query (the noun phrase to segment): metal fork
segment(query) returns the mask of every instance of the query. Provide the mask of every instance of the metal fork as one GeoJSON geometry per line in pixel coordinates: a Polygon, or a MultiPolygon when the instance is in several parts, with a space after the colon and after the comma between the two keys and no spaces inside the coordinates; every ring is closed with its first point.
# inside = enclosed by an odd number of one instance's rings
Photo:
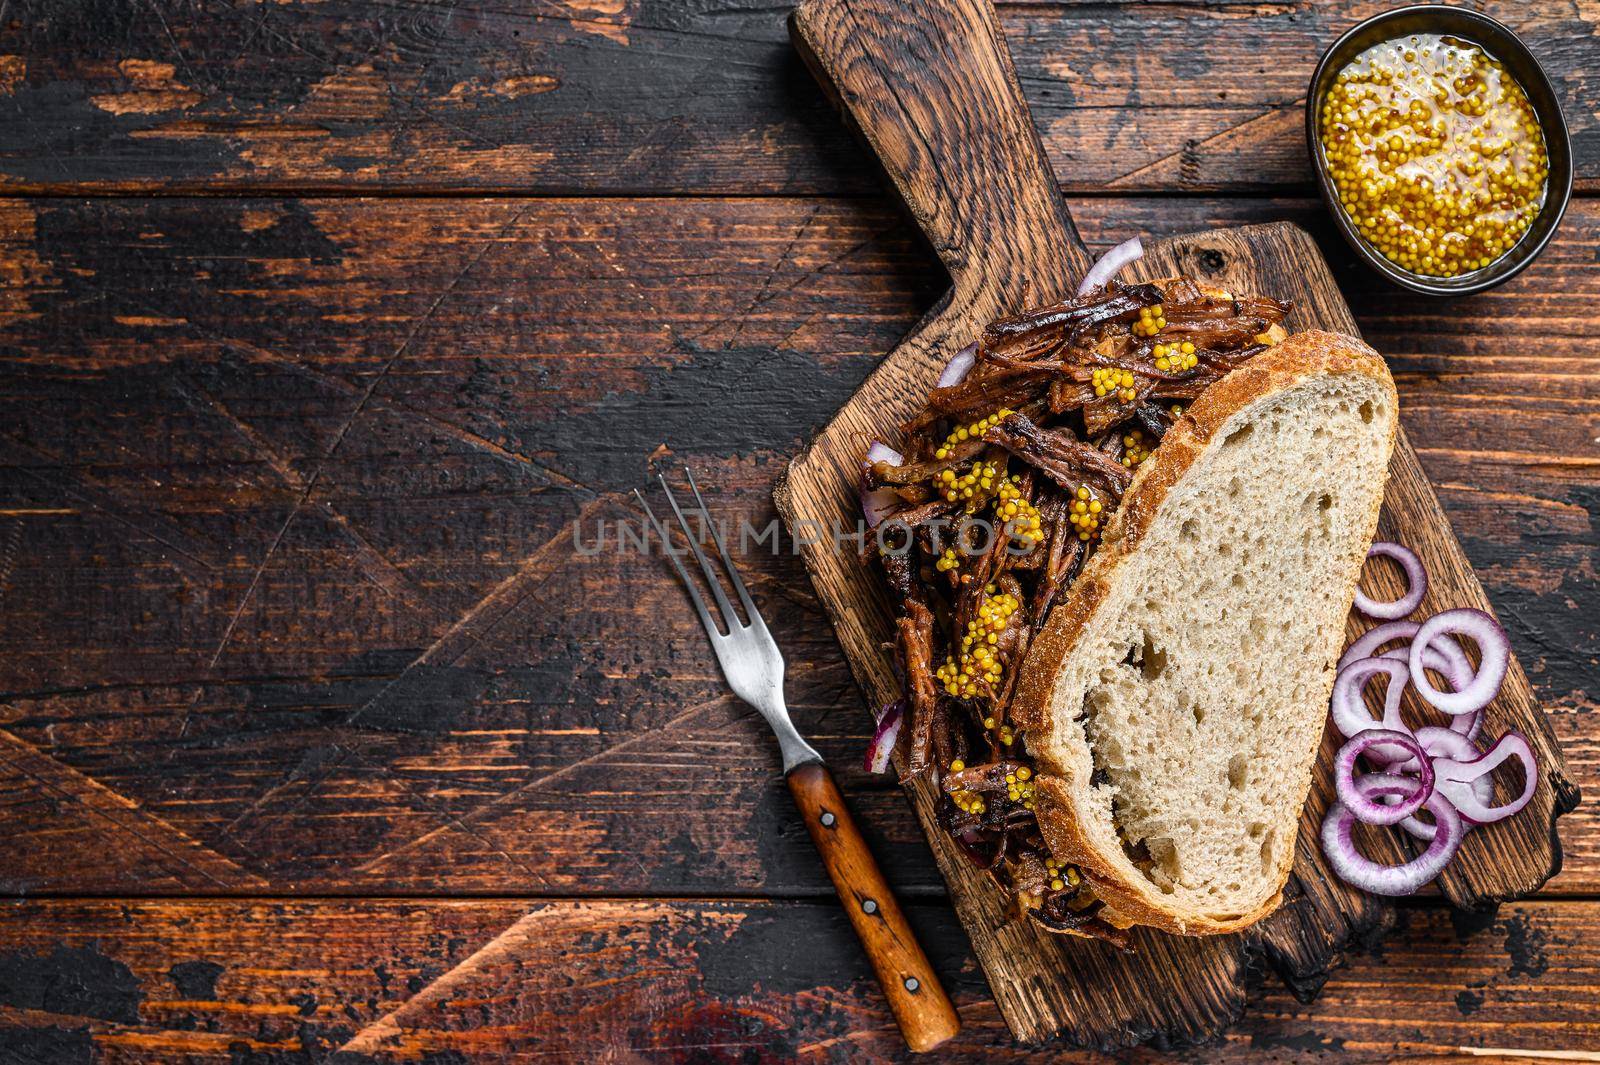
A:
{"type": "Polygon", "coordinates": [[[657,477],[722,617],[720,628],[643,493],[634,491],[706,630],[723,673],[734,693],[761,714],[778,738],[786,781],[848,916],[884,990],[909,1049],[919,1052],[937,1047],[959,1032],[960,1021],[863,839],[822,757],[801,737],[791,721],[783,695],[784,659],[728,552],[721,532],[709,514],[690,470],[684,471],[703,525],[709,527],[723,567],[749,621],[740,620],[664,476],[657,477]]]}

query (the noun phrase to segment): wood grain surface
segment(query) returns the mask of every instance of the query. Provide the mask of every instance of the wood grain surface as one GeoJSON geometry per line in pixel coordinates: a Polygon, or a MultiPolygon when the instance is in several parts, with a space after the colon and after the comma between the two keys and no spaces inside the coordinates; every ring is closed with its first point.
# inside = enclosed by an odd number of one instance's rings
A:
{"type": "MultiPolygon", "coordinates": [[[[112,900],[32,900],[0,908],[0,1042],[16,1061],[57,1063],[296,1062],[388,1062],[656,1060],[726,1063],[757,1061],[906,1061],[898,1030],[837,905],[788,900],[112,900]]],[[[910,907],[910,918],[951,986],[966,1024],[942,1059],[1009,1063],[1330,1062],[1345,1065],[1469,1063],[1468,1049],[1510,1046],[1534,1051],[1593,1047],[1600,1039],[1600,1007],[1591,976],[1600,963],[1600,903],[1543,900],[1506,907],[1486,926],[1468,935],[1437,908],[1406,909],[1401,931],[1333,975],[1315,1002],[1303,1004],[1282,987],[1263,986],[1237,1028],[1206,1045],[1100,1054],[1016,1045],[997,1012],[954,914],[942,903],[910,907]]]]}
{"type": "MultiPolygon", "coordinates": [[[[898,1060],[905,1051],[793,806],[763,727],[729,696],[667,570],[632,552],[587,553],[596,523],[635,519],[623,500],[655,461],[693,461],[714,511],[765,526],[781,462],[825,422],[947,287],[936,258],[894,206],[786,42],[787,5],[617,0],[511,8],[480,3],[79,4],[0,2],[0,180],[22,197],[0,202],[0,893],[0,1061],[298,1062],[327,1060],[363,1031],[368,1049],[336,1060],[898,1060]]],[[[1367,339],[1391,357],[1409,435],[1561,738],[1575,782],[1598,790],[1600,324],[1600,207],[1580,197],[1546,255],[1504,290],[1447,303],[1396,294],[1350,262],[1307,187],[1296,104],[1319,46],[1378,3],[1184,3],[1006,4],[1000,18],[1050,163],[1078,190],[1071,212],[1088,244],[1288,218],[1314,233],[1367,339]]],[[[1600,828],[1588,803],[1561,821],[1566,865],[1542,896],[1476,929],[1421,899],[1375,954],[1354,953],[1309,1006],[1266,977],[1226,1041],[1173,1052],[1178,1060],[1464,1060],[1457,1047],[1593,1047],[1600,828]]],[[[799,560],[758,550],[740,564],[787,654],[792,713],[824,755],[966,1022],[950,1060],[1098,1060],[1012,1044],[899,789],[858,769],[868,719],[799,560]]],[[[1483,4],[1520,31],[1562,85],[1584,188],[1596,181],[1590,5],[1483,4]]]]}
{"type": "MultiPolygon", "coordinates": [[[[487,0],[297,0],[209,8],[198,19],[183,0],[87,5],[69,0],[12,0],[0,14],[0,186],[22,191],[218,190],[602,193],[875,193],[880,187],[789,46],[783,23],[792,5],[753,0],[542,0],[510,6],[487,0]]],[[[1323,48],[1354,23],[1397,5],[1389,0],[1032,0],[1001,5],[1001,17],[1030,106],[1053,167],[1074,189],[1121,192],[1312,187],[1302,134],[1302,106],[1310,71],[1323,48]]],[[[1579,188],[1600,188],[1600,84],[1593,71],[1600,15],[1589,1],[1480,0],[1474,4],[1524,36],[1557,85],[1572,131],[1579,188]]]]}
{"type": "MultiPolygon", "coordinates": [[[[0,208],[8,283],[3,367],[5,592],[0,613],[5,730],[37,756],[7,751],[6,836],[31,839],[6,876],[28,893],[176,891],[185,868],[96,811],[125,805],[276,883],[315,893],[542,890],[593,893],[830,893],[755,722],[721,688],[700,631],[662,568],[634,553],[579,556],[569,520],[589,507],[581,542],[593,547],[596,521],[630,517],[621,501],[661,445],[703,467],[713,509],[765,526],[780,459],[823,424],[937,295],[939,274],[891,208],[855,201],[178,201],[14,201],[0,208]],[[416,670],[350,726],[339,724],[515,574],[541,595],[509,614],[477,613],[479,656],[416,670]],[[369,398],[333,459],[322,461],[333,432],[441,291],[476,260],[369,398]],[[267,551],[295,507],[319,461],[323,479],[269,557],[267,551]],[[706,395],[725,415],[713,422],[697,414],[706,395]],[[690,288],[677,279],[686,262],[702,277],[690,288]],[[64,797],[34,793],[42,773],[64,797]]],[[[1432,304],[1386,289],[1345,262],[1337,275],[1367,339],[1392,357],[1408,431],[1555,724],[1579,786],[1600,789],[1593,674],[1600,651],[1600,594],[1592,574],[1600,404],[1593,248],[1600,239],[1600,210],[1581,200],[1552,248],[1514,285],[1460,302],[1432,304]]],[[[856,771],[867,734],[856,693],[797,559],[752,557],[745,570],[790,659],[789,705],[832,762],[897,891],[942,890],[897,790],[856,771]]],[[[1311,202],[1148,198],[1070,203],[1089,242],[1287,216],[1337,247],[1311,202]]],[[[1557,891],[1600,892],[1600,827],[1587,804],[1563,821],[1566,860],[1557,891]]]]}

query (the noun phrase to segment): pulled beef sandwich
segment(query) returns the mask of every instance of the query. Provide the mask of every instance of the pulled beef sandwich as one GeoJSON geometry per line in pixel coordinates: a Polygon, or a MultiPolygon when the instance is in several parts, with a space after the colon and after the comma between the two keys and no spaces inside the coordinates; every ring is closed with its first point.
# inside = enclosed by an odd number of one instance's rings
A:
{"type": "Polygon", "coordinates": [[[940,787],[940,826],[1014,898],[1019,911],[1048,929],[1125,943],[1129,926],[1144,925],[1179,934],[1219,934],[1247,926],[1275,909],[1290,869],[1355,583],[1375,529],[1396,428],[1396,391],[1382,359],[1357,339],[1323,332],[1284,334],[1285,303],[1209,290],[1185,277],[1136,286],[1107,281],[1078,297],[997,321],[951,363],[922,412],[899,428],[899,451],[874,442],[864,467],[863,510],[879,534],[871,547],[899,606],[896,649],[905,695],[885,716],[874,746],[897,745],[908,777],[926,776],[940,787]]]}

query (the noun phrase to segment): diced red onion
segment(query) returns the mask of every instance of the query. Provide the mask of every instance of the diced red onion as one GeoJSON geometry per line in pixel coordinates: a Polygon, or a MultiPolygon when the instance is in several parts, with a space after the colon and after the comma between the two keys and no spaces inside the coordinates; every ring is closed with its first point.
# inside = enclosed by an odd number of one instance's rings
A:
{"type": "Polygon", "coordinates": [[[1435,708],[1452,715],[1470,714],[1487,706],[1499,692],[1508,668],[1510,644],[1502,628],[1485,612],[1470,608],[1460,608],[1442,612],[1426,620],[1412,641],[1410,656],[1411,679],[1419,694],[1435,708]],[[1481,659],[1480,665],[1470,684],[1452,693],[1438,691],[1423,669],[1423,655],[1427,647],[1444,634],[1465,635],[1478,645],[1481,659]]]}
{"type": "Polygon", "coordinates": [[[1371,545],[1366,558],[1381,556],[1390,558],[1399,563],[1406,574],[1407,592],[1397,600],[1386,602],[1373,600],[1357,587],[1354,598],[1354,608],[1370,617],[1387,620],[1404,618],[1420,606],[1427,589],[1427,573],[1418,556],[1408,548],[1395,542],[1379,541],[1371,545]]]}
{"type": "MultiPolygon", "coordinates": [[[[1406,664],[1385,658],[1362,658],[1341,669],[1335,679],[1331,700],[1331,714],[1336,727],[1348,740],[1379,725],[1371,716],[1362,696],[1368,682],[1380,673],[1387,674],[1389,678],[1380,728],[1409,735],[1410,731],[1400,716],[1400,706],[1408,676],[1406,664]]],[[[1364,751],[1370,759],[1383,763],[1410,758],[1413,754],[1407,750],[1379,744],[1364,751]]]]}
{"type": "Polygon", "coordinates": [[[1392,825],[1412,815],[1423,806],[1433,793],[1435,782],[1432,764],[1421,744],[1410,733],[1370,727],[1349,740],[1337,753],[1334,768],[1334,780],[1338,798],[1358,820],[1371,825],[1392,825]],[[1389,778],[1409,784],[1409,790],[1396,793],[1400,798],[1392,805],[1378,802],[1358,788],[1355,770],[1357,761],[1365,752],[1381,744],[1390,748],[1401,747],[1410,753],[1412,762],[1420,768],[1416,778],[1393,777],[1389,778]]]}
{"type": "MultiPolygon", "coordinates": [[[[1426,801],[1425,807],[1433,816],[1438,829],[1428,847],[1412,860],[1397,866],[1385,866],[1362,855],[1356,847],[1353,834],[1357,820],[1351,808],[1337,801],[1330,807],[1320,834],[1324,853],[1333,872],[1352,886],[1374,894],[1393,896],[1412,894],[1436,878],[1456,852],[1465,832],[1461,817],[1437,789],[1426,801]]],[[[1368,776],[1358,780],[1355,787],[1373,789],[1392,786],[1379,776],[1368,776]]]]}
{"type": "Polygon", "coordinates": [[[1527,806],[1535,791],[1538,779],[1537,763],[1532,749],[1527,740],[1520,732],[1512,731],[1507,733],[1479,758],[1467,762],[1445,757],[1437,759],[1434,764],[1438,779],[1438,788],[1463,816],[1479,824],[1492,823],[1512,816],[1527,806]],[[1490,772],[1512,756],[1523,762],[1525,781],[1522,793],[1509,803],[1492,807],[1472,785],[1480,780],[1488,780],[1490,772]]]}
{"type": "Polygon", "coordinates": [[[1131,263],[1143,257],[1142,243],[1138,237],[1134,237],[1112,248],[1099,258],[1085,275],[1075,294],[1081,297],[1104,287],[1131,263]]]}
{"type": "MultiPolygon", "coordinates": [[[[891,488],[885,487],[870,488],[864,476],[860,494],[860,501],[863,514],[869,528],[874,528],[886,518],[901,509],[903,501],[891,488]]],[[[869,468],[875,462],[885,462],[892,466],[898,466],[904,463],[903,455],[879,441],[873,441],[867,452],[864,468],[869,468]]]]}
{"type": "Polygon", "coordinates": [[[904,721],[904,699],[898,699],[885,706],[879,713],[875,732],[867,748],[864,763],[866,770],[873,773],[883,773],[889,771],[891,759],[904,721]]]}
{"type": "Polygon", "coordinates": [[[978,343],[975,341],[956,353],[946,365],[936,383],[937,388],[952,387],[962,382],[975,364],[978,343]]]}

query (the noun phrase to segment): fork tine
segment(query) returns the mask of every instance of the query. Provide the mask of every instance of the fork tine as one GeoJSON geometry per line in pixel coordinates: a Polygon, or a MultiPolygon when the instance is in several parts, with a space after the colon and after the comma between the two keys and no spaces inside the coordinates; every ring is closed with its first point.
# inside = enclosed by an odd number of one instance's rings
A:
{"type": "Polygon", "coordinates": [[[714,622],[704,602],[692,580],[677,556],[672,550],[666,529],[658,519],[640,491],[636,488],[633,492],[643,508],[662,543],[664,553],[672,563],[700,618],[710,637],[715,641],[723,635],[714,622]]]}
{"type": "Polygon", "coordinates": [[[658,478],[688,542],[701,567],[711,591],[715,599],[722,611],[730,633],[744,627],[722,589],[721,583],[711,565],[699,546],[697,538],[693,534],[675,497],[663,475],[658,474],[658,478]]]}
{"type": "Polygon", "coordinates": [[[699,491],[691,470],[685,465],[684,471],[698,508],[711,527],[714,540],[718,548],[723,563],[731,579],[732,584],[744,607],[747,615],[753,624],[760,620],[760,614],[747,591],[741,576],[728,551],[718,525],[711,518],[699,491]]]}

